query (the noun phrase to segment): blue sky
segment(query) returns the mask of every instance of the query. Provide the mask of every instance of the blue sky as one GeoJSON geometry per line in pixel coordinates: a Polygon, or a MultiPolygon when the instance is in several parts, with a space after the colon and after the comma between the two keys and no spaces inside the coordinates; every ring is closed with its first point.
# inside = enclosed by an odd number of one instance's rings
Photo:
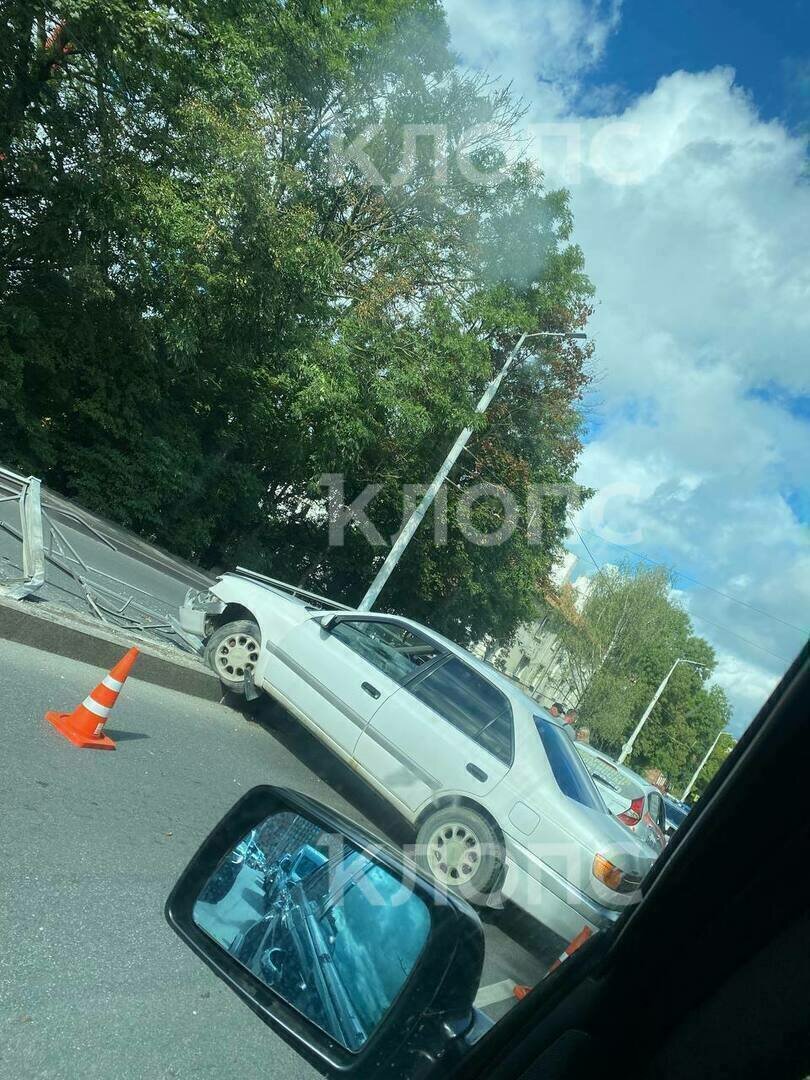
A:
{"type": "MultiPolygon", "coordinates": [[[[577,516],[577,525],[598,564],[648,557],[678,570],[677,595],[718,655],[715,677],[734,705],[733,732],[744,729],[806,639],[810,618],[810,179],[806,133],[810,112],[810,7],[791,0],[770,5],[616,0],[445,0],[453,44],[468,67],[486,70],[510,82],[527,104],[526,133],[549,185],[570,189],[576,231],[599,302],[588,329],[596,346],[593,388],[588,397],[586,441],[577,479],[599,492],[577,516]]],[[[592,558],[573,535],[570,548],[578,557],[575,576],[593,573],[592,558]]]]}
{"type": "Polygon", "coordinates": [[[760,386],[755,386],[748,392],[751,398],[765,402],[774,404],[788,412],[791,416],[810,423],[810,393],[792,393],[787,389],[779,384],[777,380],[773,379],[760,386]]]}
{"type": "Polygon", "coordinates": [[[763,118],[778,118],[792,126],[810,120],[810,5],[802,0],[783,0],[779,3],[764,3],[759,0],[729,3],[718,0],[684,0],[661,2],[646,0],[624,0],[620,22],[609,46],[587,80],[600,85],[614,85],[630,97],[652,90],[660,76],[679,69],[700,71],[731,64],[741,85],[751,93],[763,118]]]}

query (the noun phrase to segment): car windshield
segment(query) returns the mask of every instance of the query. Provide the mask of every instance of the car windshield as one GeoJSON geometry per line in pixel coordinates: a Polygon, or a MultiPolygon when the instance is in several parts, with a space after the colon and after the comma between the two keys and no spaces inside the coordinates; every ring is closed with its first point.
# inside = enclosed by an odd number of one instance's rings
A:
{"type": "Polygon", "coordinates": [[[541,716],[535,716],[534,721],[556,782],[563,794],[581,804],[595,810],[606,812],[605,804],[596,788],[592,779],[573,747],[571,740],[561,727],[541,716]]]}

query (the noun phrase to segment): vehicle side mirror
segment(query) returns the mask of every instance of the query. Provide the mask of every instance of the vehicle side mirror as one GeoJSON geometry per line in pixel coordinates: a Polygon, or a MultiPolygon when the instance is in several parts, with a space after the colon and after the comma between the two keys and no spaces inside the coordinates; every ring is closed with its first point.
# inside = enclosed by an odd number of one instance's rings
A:
{"type": "Polygon", "coordinates": [[[177,882],[166,904],[166,918],[175,931],[261,1018],[322,1071],[370,1077],[395,1065],[406,1074],[435,1060],[445,1072],[487,1025],[472,1006],[482,971],[484,940],[479,919],[465,902],[435,886],[401,855],[365,830],[311,799],[284,789],[257,786],[245,795],[210,834],[177,882]]]}

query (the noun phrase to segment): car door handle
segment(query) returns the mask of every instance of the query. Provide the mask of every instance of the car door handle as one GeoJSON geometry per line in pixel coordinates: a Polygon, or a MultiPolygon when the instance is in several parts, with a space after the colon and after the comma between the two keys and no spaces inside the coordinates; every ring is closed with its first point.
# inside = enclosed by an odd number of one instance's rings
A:
{"type": "Polygon", "coordinates": [[[361,685],[363,690],[367,693],[373,698],[376,699],[380,697],[380,691],[375,687],[371,684],[367,682],[363,682],[361,685]]]}
{"type": "Polygon", "coordinates": [[[468,763],[466,766],[467,771],[476,779],[482,782],[487,781],[488,775],[481,769],[472,763],[468,763]]]}

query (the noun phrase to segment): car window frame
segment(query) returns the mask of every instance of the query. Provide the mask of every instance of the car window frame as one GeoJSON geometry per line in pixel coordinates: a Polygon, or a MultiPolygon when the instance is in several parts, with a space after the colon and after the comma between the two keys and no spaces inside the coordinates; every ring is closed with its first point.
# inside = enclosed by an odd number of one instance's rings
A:
{"type": "MultiPolygon", "coordinates": [[[[367,662],[373,669],[388,678],[400,688],[406,688],[417,679],[424,677],[427,673],[445,662],[451,655],[443,645],[420,632],[394,616],[359,613],[341,614],[337,624],[361,622],[392,625],[406,631],[423,643],[436,650],[438,655],[417,669],[403,681],[396,678],[375,663],[366,655],[353,648],[347,641],[333,633],[332,628],[328,631],[332,637],[356,656],[367,662]]],[[[326,616],[317,618],[321,623],[335,614],[331,613],[326,616]]]]}
{"type": "MultiPolygon", "coordinates": [[[[554,719],[537,714],[533,714],[532,722],[548,763],[550,771],[556,786],[562,796],[590,809],[603,812],[612,818],[616,816],[607,805],[592,775],[588,769],[582,757],[577,751],[573,742],[570,743],[571,748],[574,758],[581,768],[596,797],[597,806],[593,806],[570,794],[564,790],[560,781],[540,725],[546,730],[557,731],[564,736],[564,731],[554,719]]],[[[560,745],[566,745],[557,739],[560,745]]],[[[552,738],[558,739],[555,734],[552,738]]]]}
{"type": "MultiPolygon", "coordinates": [[[[447,724],[456,732],[474,744],[478,749],[482,750],[495,760],[511,768],[514,763],[515,753],[515,731],[514,708],[507,693],[461,657],[447,650],[444,656],[418,673],[404,688],[413,694],[416,700],[447,724]],[[508,760],[500,756],[456,725],[445,716],[415,694],[414,690],[418,685],[453,660],[459,662],[504,698],[507,708],[502,714],[508,716],[510,732],[510,748],[508,760]]],[[[485,724],[479,731],[483,731],[489,724],[485,724]]]]}

